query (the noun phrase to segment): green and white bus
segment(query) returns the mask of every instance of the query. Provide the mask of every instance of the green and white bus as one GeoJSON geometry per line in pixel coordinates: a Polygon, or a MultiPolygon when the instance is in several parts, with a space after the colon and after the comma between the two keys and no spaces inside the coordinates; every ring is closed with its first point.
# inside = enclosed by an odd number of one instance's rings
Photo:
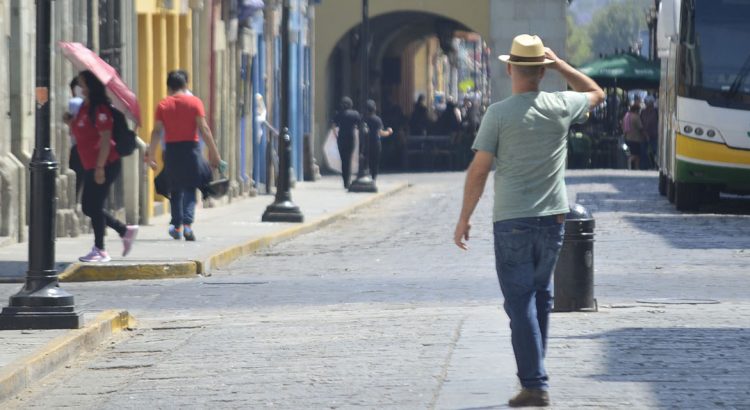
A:
{"type": "Polygon", "coordinates": [[[718,200],[720,192],[746,195],[750,193],[750,0],[662,0],[659,12],[657,39],[661,61],[661,76],[659,102],[660,119],[659,146],[659,192],[668,197],[680,211],[696,211],[702,203],[718,200]]]}

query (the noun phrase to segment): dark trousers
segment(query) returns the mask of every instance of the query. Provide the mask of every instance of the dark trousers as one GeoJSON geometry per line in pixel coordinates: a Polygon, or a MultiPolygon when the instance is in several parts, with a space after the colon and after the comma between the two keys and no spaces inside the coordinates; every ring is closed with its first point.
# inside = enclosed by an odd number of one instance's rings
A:
{"type": "Polygon", "coordinates": [[[95,246],[100,249],[104,249],[104,236],[106,225],[118,232],[119,236],[123,236],[127,230],[126,225],[121,222],[105,211],[104,206],[106,200],[112,183],[117,179],[121,171],[121,163],[119,160],[110,164],[105,167],[105,182],[102,184],[97,184],[94,177],[95,170],[86,170],[84,176],[82,200],[82,209],[84,214],[90,218],[94,232],[95,240],[95,246]]]}
{"type": "Polygon", "coordinates": [[[172,191],[170,194],[170,205],[172,218],[170,224],[179,229],[182,225],[193,225],[196,203],[196,188],[189,188],[187,189],[172,191]]]}
{"type": "Polygon", "coordinates": [[[70,150],[69,163],[69,169],[73,170],[76,175],[76,179],[75,183],[76,187],[76,197],[80,194],[83,184],[85,176],[84,170],[82,165],[76,145],[73,145],[70,150]]]}
{"type": "Polygon", "coordinates": [[[352,156],[354,148],[354,141],[353,136],[338,135],[337,143],[342,165],[342,177],[345,188],[349,187],[351,176],[351,168],[352,156]]]}
{"type": "Polygon", "coordinates": [[[371,138],[369,148],[369,163],[370,173],[373,180],[377,179],[379,167],[380,158],[382,150],[382,146],[381,142],[379,138],[371,138]]]}

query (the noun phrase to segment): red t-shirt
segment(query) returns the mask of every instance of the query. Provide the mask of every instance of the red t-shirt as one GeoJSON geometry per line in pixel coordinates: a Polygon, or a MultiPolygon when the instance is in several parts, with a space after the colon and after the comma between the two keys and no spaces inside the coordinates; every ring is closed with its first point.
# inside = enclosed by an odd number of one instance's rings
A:
{"type": "MultiPolygon", "coordinates": [[[[113,119],[111,109],[106,105],[99,105],[95,112],[95,121],[92,123],[89,113],[89,105],[87,102],[82,105],[77,114],[71,123],[71,130],[77,142],[76,146],[84,169],[89,170],[95,169],[99,152],[101,137],[99,133],[105,131],[112,131],[113,127],[113,119]]],[[[110,164],[120,158],[116,151],[114,139],[110,138],[110,149],[106,164],[110,164]]]]}
{"type": "Polygon", "coordinates": [[[205,117],[205,111],[202,101],[197,97],[185,94],[177,94],[163,99],[158,105],[155,116],[157,121],[161,121],[165,130],[164,137],[165,143],[193,141],[199,142],[197,117],[205,117]]]}

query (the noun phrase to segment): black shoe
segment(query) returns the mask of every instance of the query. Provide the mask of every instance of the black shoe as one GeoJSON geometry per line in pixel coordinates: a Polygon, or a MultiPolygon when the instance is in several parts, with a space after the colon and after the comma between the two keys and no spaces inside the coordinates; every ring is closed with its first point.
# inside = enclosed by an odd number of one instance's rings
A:
{"type": "Polygon", "coordinates": [[[540,407],[549,406],[550,402],[548,393],[546,390],[536,389],[529,389],[523,388],[516,396],[510,399],[508,403],[509,407],[540,407]]]}
{"type": "Polygon", "coordinates": [[[196,240],[195,235],[192,229],[186,226],[183,230],[183,235],[185,240],[188,241],[194,241],[196,240]]]}

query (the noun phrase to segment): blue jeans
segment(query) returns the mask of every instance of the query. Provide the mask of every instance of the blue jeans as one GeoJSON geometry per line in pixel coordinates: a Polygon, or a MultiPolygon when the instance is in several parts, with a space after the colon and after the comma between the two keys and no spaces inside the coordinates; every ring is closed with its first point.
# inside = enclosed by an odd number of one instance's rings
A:
{"type": "Polygon", "coordinates": [[[558,222],[558,216],[523,218],[494,222],[494,230],[496,265],[497,272],[504,299],[504,308],[510,319],[511,336],[520,382],[524,388],[548,389],[548,378],[544,365],[547,343],[548,323],[553,301],[551,278],[563,242],[564,224],[558,222]]]}
{"type": "Polygon", "coordinates": [[[196,189],[191,188],[189,189],[172,191],[170,195],[170,202],[172,218],[170,224],[175,226],[176,228],[185,225],[190,225],[193,223],[196,203],[196,189]]]}

